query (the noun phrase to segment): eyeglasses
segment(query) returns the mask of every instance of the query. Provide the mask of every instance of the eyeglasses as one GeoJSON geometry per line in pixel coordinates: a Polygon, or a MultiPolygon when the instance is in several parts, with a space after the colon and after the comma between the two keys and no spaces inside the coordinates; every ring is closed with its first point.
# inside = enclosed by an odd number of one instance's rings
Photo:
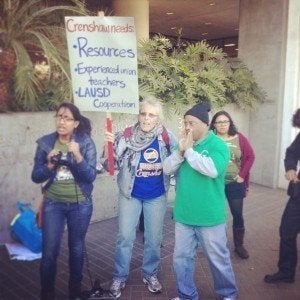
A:
{"type": "Polygon", "coordinates": [[[150,113],[148,114],[145,112],[140,112],[139,114],[140,116],[145,118],[147,116],[152,119],[158,117],[158,115],[150,113]]]}
{"type": "Polygon", "coordinates": [[[57,122],[59,122],[63,120],[66,124],[67,123],[74,121],[74,120],[75,119],[71,118],[61,115],[56,115],[55,118],[57,122]]]}
{"type": "Polygon", "coordinates": [[[231,122],[227,120],[225,121],[220,121],[213,123],[216,125],[226,124],[225,125],[231,122]]]}

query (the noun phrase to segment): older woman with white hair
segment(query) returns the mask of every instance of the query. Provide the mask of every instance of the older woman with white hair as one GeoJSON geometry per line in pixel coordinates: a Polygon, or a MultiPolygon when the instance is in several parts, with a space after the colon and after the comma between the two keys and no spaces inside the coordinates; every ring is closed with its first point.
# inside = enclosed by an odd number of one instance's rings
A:
{"type": "Polygon", "coordinates": [[[173,134],[164,127],[161,123],[163,116],[162,106],[160,102],[153,97],[147,97],[140,104],[138,121],[135,125],[120,132],[115,135],[106,131],[105,137],[106,141],[114,143],[114,150],[116,162],[119,170],[118,176],[119,198],[118,217],[119,229],[116,246],[114,264],[113,280],[110,289],[112,295],[116,298],[121,297],[121,290],[125,288],[125,283],[129,273],[133,244],[136,237],[136,229],[142,209],[144,214],[144,224],[145,228],[144,235],[145,240],[142,269],[142,280],[148,286],[148,290],[153,293],[158,293],[162,291],[162,286],[158,280],[157,275],[158,268],[160,261],[163,222],[167,203],[167,194],[170,183],[169,175],[164,175],[163,171],[162,162],[175,149],[177,142],[173,134]]]}

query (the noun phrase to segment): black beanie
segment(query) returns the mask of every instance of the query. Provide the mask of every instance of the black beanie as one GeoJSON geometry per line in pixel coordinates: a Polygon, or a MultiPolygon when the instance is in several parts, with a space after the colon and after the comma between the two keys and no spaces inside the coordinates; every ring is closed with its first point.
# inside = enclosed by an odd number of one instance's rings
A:
{"type": "Polygon", "coordinates": [[[195,117],[199,119],[203,122],[209,125],[209,117],[208,113],[210,110],[211,109],[209,103],[205,102],[202,102],[195,105],[185,113],[184,118],[186,115],[190,115],[195,117]]]}

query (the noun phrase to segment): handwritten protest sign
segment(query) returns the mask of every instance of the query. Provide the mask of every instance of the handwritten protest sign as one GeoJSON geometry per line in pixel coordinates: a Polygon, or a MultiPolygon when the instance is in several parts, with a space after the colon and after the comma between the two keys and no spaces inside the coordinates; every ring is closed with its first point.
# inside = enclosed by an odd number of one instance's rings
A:
{"type": "Polygon", "coordinates": [[[65,17],[65,24],[67,36],[72,82],[74,103],[83,111],[95,111],[125,113],[138,114],[138,105],[139,101],[138,90],[137,60],[136,41],[136,35],[133,17],[65,17]]]}

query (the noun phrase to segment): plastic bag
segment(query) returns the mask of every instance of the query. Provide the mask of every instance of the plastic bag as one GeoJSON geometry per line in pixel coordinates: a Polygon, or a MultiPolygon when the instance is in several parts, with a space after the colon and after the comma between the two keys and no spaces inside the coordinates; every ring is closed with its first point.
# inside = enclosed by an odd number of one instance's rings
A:
{"type": "Polygon", "coordinates": [[[16,236],[21,242],[25,246],[33,252],[38,253],[42,251],[42,234],[41,229],[37,227],[36,220],[36,214],[32,209],[30,203],[25,203],[18,201],[17,205],[20,213],[16,215],[11,224],[12,234],[16,236]]]}

